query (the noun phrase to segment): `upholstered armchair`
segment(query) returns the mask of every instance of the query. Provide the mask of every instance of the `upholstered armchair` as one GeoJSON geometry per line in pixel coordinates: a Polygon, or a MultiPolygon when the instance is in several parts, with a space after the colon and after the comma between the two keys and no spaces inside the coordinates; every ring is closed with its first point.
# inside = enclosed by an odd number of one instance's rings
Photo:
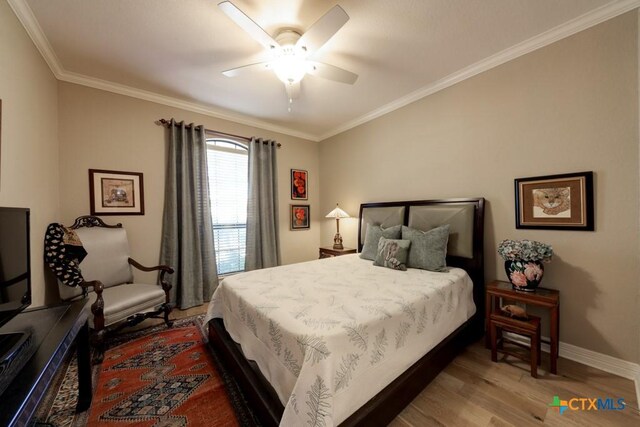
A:
{"type": "Polygon", "coordinates": [[[131,258],[126,231],[121,224],[107,225],[100,218],[93,216],[83,216],[76,219],[75,223],[66,230],[62,226],[59,234],[65,233],[64,246],[62,236],[57,236],[50,226],[45,242],[46,254],[63,253],[51,262],[47,257],[48,263],[58,278],[60,298],[64,300],[71,300],[85,295],[89,296],[92,315],[89,319],[90,327],[95,331],[94,342],[102,354],[104,336],[107,331],[115,331],[127,326],[133,326],[150,317],[157,318],[163,317],[167,327],[173,326],[169,316],[173,306],[170,301],[171,284],[165,281],[165,274],[174,272],[172,267],[161,265],[147,268],[131,258]],[[134,283],[132,267],[145,272],[160,271],[157,284],[134,283]],[[68,254],[73,244],[81,249],[84,256],[79,263],[68,254]],[[67,235],[74,232],[77,243],[66,241],[67,235]],[[75,282],[69,280],[79,267],[79,273],[75,282]],[[58,242],[62,248],[54,247],[52,242],[58,242]],[[61,265],[58,259],[64,259],[65,264],[61,265]]]}

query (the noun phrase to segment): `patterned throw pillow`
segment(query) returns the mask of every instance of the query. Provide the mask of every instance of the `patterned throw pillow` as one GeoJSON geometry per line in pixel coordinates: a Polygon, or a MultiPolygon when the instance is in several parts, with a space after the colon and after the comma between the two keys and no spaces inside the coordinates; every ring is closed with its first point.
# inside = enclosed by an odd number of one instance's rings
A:
{"type": "Polygon", "coordinates": [[[375,260],[377,252],[379,240],[382,237],[390,239],[399,239],[401,235],[401,225],[394,226],[383,229],[380,225],[375,225],[367,224],[366,235],[360,255],[361,259],[375,260]]]}
{"type": "Polygon", "coordinates": [[[406,271],[407,268],[406,263],[411,241],[407,240],[389,239],[383,237],[379,239],[377,255],[373,265],[381,266],[397,270],[406,271]]]}
{"type": "Polygon", "coordinates": [[[408,259],[407,266],[410,268],[415,268],[438,272],[446,271],[446,256],[450,225],[447,224],[433,229],[426,232],[404,226],[402,228],[402,238],[410,240],[412,244],[408,259]]]}

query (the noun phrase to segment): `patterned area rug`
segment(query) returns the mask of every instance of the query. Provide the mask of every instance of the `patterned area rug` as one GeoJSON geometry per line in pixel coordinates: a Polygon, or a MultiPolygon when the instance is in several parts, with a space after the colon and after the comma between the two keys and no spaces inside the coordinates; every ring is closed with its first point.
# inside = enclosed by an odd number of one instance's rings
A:
{"type": "Polygon", "coordinates": [[[109,338],[103,364],[94,366],[93,378],[94,394],[90,410],[80,414],[74,413],[77,397],[77,365],[74,354],[64,365],[36,413],[37,424],[63,427],[132,425],[161,427],[170,426],[259,426],[232,377],[223,369],[215,352],[207,344],[201,322],[202,316],[176,321],[172,329],[160,326],[109,338]]]}

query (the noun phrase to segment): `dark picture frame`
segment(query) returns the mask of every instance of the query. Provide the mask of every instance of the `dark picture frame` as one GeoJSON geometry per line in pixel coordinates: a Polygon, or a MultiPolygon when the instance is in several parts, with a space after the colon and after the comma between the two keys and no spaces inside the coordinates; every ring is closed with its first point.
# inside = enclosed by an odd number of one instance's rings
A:
{"type": "Polygon", "coordinates": [[[572,173],[515,179],[516,229],[533,229],[595,231],[594,216],[593,171],[572,173]]]}
{"type": "Polygon", "coordinates": [[[291,169],[291,200],[308,200],[308,173],[306,170],[296,169],[291,169]]]}
{"type": "Polygon", "coordinates": [[[295,231],[296,230],[301,230],[310,229],[310,205],[299,205],[292,204],[290,207],[290,229],[295,231]]]}
{"type": "Polygon", "coordinates": [[[143,174],[138,172],[131,172],[95,169],[89,169],[90,201],[90,209],[91,215],[144,215],[144,187],[143,174]]]}

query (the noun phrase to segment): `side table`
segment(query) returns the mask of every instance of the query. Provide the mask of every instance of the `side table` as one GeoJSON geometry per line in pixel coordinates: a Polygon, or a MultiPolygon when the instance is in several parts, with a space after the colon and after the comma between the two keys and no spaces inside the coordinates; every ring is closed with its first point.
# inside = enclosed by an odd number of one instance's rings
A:
{"type": "Polygon", "coordinates": [[[343,255],[347,254],[351,254],[356,253],[356,249],[350,248],[338,249],[334,249],[331,247],[319,247],[319,259],[343,255]]]}
{"type": "Polygon", "coordinates": [[[92,396],[90,350],[89,339],[88,314],[84,307],[89,299],[83,299],[50,307],[44,307],[22,312],[4,326],[2,331],[23,330],[27,325],[33,329],[34,343],[37,349],[31,358],[0,397],[1,406],[0,415],[0,425],[5,426],[28,425],[39,403],[46,392],[53,377],[59,368],[74,341],[77,346],[78,376],[79,383],[77,411],[81,412],[89,408],[92,396]]]}
{"type": "Polygon", "coordinates": [[[538,288],[533,292],[520,291],[513,289],[512,284],[508,282],[495,280],[487,285],[485,291],[485,325],[487,333],[486,336],[486,347],[490,348],[491,345],[488,333],[489,321],[491,313],[498,310],[499,301],[494,308],[494,300],[500,298],[504,298],[511,301],[516,301],[535,306],[539,306],[548,309],[550,313],[550,372],[557,375],[557,367],[559,335],[559,291],[545,288],[538,288]]]}

